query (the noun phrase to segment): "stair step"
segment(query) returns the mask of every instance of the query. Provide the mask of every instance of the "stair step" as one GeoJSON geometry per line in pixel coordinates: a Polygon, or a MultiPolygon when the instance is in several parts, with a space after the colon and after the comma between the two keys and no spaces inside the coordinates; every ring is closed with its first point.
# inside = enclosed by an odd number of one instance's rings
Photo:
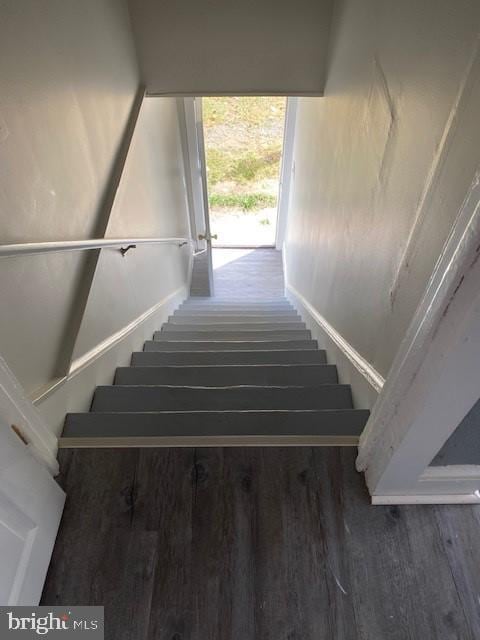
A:
{"type": "Polygon", "coordinates": [[[260,298],[251,296],[231,297],[202,297],[196,296],[183,301],[180,306],[218,305],[219,306],[243,306],[247,304],[255,306],[287,305],[292,306],[289,300],[284,296],[278,296],[266,298],[260,298]]]}
{"type": "Polygon", "coordinates": [[[168,412],[156,413],[146,412],[124,413],[114,412],[96,413],[68,413],[60,447],[79,446],[122,446],[121,438],[137,439],[146,438],[133,443],[139,446],[147,444],[161,446],[202,446],[246,444],[267,445],[272,441],[278,446],[280,438],[285,437],[284,444],[340,444],[355,445],[370,412],[362,410],[331,410],[293,411],[250,411],[194,412],[168,412]],[[96,444],[99,438],[112,438],[111,443],[96,444]]]}
{"type": "Polygon", "coordinates": [[[259,387],[253,386],[219,387],[131,386],[100,386],[95,390],[91,411],[170,411],[187,410],[198,411],[207,410],[312,409],[352,408],[350,386],[335,384],[324,384],[312,387],[259,387]]]}
{"type": "Polygon", "coordinates": [[[262,312],[272,313],[288,311],[292,311],[296,310],[288,303],[282,304],[266,304],[264,305],[243,303],[235,305],[229,304],[198,304],[194,305],[190,304],[184,304],[179,307],[180,311],[189,310],[197,311],[206,310],[204,311],[211,310],[219,313],[228,312],[226,311],[243,313],[250,312],[255,312],[264,313],[262,312]]]}
{"type": "Polygon", "coordinates": [[[204,386],[239,385],[313,385],[327,383],[337,384],[337,374],[335,365],[215,365],[143,367],[120,367],[116,369],[115,385],[200,385],[204,386]]]}
{"type": "Polygon", "coordinates": [[[224,319],[227,321],[262,321],[272,319],[284,319],[289,321],[293,320],[300,319],[300,315],[293,310],[265,311],[256,310],[248,311],[237,310],[225,311],[221,311],[209,309],[196,310],[188,309],[183,310],[176,310],[171,317],[176,318],[200,318],[208,319],[212,318],[217,319],[224,319]]]}
{"type": "Polygon", "coordinates": [[[191,352],[187,351],[175,352],[168,352],[146,351],[132,353],[131,365],[141,367],[168,365],[256,365],[281,364],[326,364],[326,353],[322,350],[278,350],[264,351],[260,350],[246,351],[212,351],[191,352]]]}
{"type": "Polygon", "coordinates": [[[268,321],[251,323],[239,322],[225,322],[221,320],[214,322],[208,322],[191,319],[189,323],[170,321],[162,325],[161,331],[179,332],[188,331],[273,331],[296,330],[305,330],[305,323],[300,320],[278,322],[270,320],[268,321]]]}
{"type": "Polygon", "coordinates": [[[253,329],[249,330],[234,331],[224,330],[215,331],[207,329],[200,329],[192,331],[158,331],[154,333],[154,341],[231,341],[235,342],[247,340],[250,341],[269,341],[307,340],[311,339],[311,334],[309,330],[257,330],[253,329]]]}
{"type": "Polygon", "coordinates": [[[291,340],[269,341],[180,341],[152,341],[145,342],[144,349],[146,351],[235,351],[233,350],[246,351],[259,350],[263,351],[267,350],[271,351],[278,350],[284,351],[299,350],[316,350],[318,346],[316,340],[291,340]]]}

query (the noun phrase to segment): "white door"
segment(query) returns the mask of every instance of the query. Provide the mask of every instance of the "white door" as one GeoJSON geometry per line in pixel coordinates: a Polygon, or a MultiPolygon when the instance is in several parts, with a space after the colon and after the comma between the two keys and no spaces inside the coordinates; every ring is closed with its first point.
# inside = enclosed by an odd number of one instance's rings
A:
{"type": "Polygon", "coordinates": [[[206,278],[211,296],[214,290],[212,260],[212,241],[210,227],[206,165],[203,130],[202,105],[202,98],[184,98],[184,122],[186,133],[188,157],[187,161],[189,188],[192,200],[191,225],[197,255],[203,254],[204,259],[200,258],[202,265],[206,270],[206,278]]]}
{"type": "Polygon", "coordinates": [[[30,447],[23,443],[8,423],[0,421],[0,605],[33,605],[38,604],[41,594],[65,500],[65,495],[53,478],[47,467],[33,456],[30,447]]]}

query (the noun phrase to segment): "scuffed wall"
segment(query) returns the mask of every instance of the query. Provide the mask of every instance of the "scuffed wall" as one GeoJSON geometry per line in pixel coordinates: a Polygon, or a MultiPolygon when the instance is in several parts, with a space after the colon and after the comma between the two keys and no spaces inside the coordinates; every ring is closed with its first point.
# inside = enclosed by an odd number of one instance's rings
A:
{"type": "MultiPolygon", "coordinates": [[[[129,14],[124,0],[53,0],[48,2],[7,0],[1,3],[0,47],[0,243],[94,238],[105,214],[105,199],[119,149],[123,142],[140,84],[129,14]]],[[[80,303],[79,294],[85,274],[85,253],[67,253],[2,259],[0,265],[0,352],[31,398],[42,397],[41,412],[47,404],[56,405],[53,413],[45,408],[44,416],[54,419],[53,430],[61,429],[59,408],[83,409],[96,381],[94,372],[83,385],[81,406],[77,405],[75,385],[55,389],[44,399],[42,394],[69,372],[63,367],[72,314],[80,303]],[[56,394],[63,397],[56,403],[56,394]]],[[[106,234],[109,238],[130,235],[149,237],[184,235],[189,232],[176,99],[144,100],[106,234]]],[[[100,256],[73,354],[73,363],[187,283],[189,252],[177,247],[140,247],[123,258],[118,251],[106,250],[100,256]]],[[[101,375],[112,375],[118,359],[110,355],[101,375]]]]}
{"type": "Polygon", "coordinates": [[[324,98],[299,98],[290,211],[286,249],[289,282],[381,375],[386,376],[477,168],[479,142],[478,113],[480,109],[478,44],[480,21],[480,4],[467,1],[430,0],[426,2],[383,0],[345,0],[337,5],[324,98]]]}

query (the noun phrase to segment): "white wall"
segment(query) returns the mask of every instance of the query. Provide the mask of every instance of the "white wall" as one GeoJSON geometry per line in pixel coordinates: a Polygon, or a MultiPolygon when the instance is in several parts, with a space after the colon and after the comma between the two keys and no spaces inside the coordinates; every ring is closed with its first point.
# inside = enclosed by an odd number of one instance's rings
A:
{"type": "MultiPolygon", "coordinates": [[[[105,213],[104,199],[140,83],[128,12],[124,0],[50,0],[46,3],[8,0],[2,3],[0,29],[0,211],[1,243],[93,238],[105,213]]],[[[67,334],[80,301],[79,289],[85,285],[85,254],[74,253],[2,259],[0,273],[0,352],[31,398],[40,398],[39,407],[56,433],[60,430],[64,411],[86,409],[96,381],[111,380],[116,363],[125,363],[127,349],[138,348],[145,331],[152,331],[159,320],[158,312],[121,347],[122,353],[114,351],[94,366],[99,370],[83,377],[81,395],[71,380],[51,393],[51,386],[70,372],[62,366],[67,334]]],[[[184,191],[183,160],[179,134],[176,99],[144,100],[106,233],[110,237],[129,235],[152,237],[188,234],[187,208],[184,191]]],[[[175,247],[140,247],[123,258],[118,251],[104,251],[99,258],[73,355],[74,363],[154,307],[187,286],[189,251],[175,247]]]]}
{"type": "Polygon", "coordinates": [[[385,0],[343,1],[337,7],[332,38],[325,98],[299,98],[297,121],[291,210],[288,224],[287,257],[289,282],[379,374],[385,377],[416,308],[476,170],[478,161],[478,93],[471,90],[478,81],[478,50],[480,4],[468,1],[430,0],[426,2],[385,0]]]}
{"type": "MultiPolygon", "coordinates": [[[[106,237],[189,237],[188,214],[176,100],[172,98],[146,98],[143,104],[119,189],[107,228],[106,237]]],[[[117,251],[104,250],[101,255],[74,351],[74,360],[81,357],[114,332],[119,330],[172,292],[185,284],[187,279],[188,251],[175,245],[167,246],[140,246],[123,256],[117,251]]]]}
{"type": "Polygon", "coordinates": [[[324,86],[326,56],[330,23],[332,0],[251,0],[240,2],[236,0],[184,0],[180,2],[160,2],[156,0],[129,0],[144,81],[149,93],[184,93],[192,95],[221,94],[233,93],[238,95],[275,93],[284,94],[321,94],[324,86]]]}

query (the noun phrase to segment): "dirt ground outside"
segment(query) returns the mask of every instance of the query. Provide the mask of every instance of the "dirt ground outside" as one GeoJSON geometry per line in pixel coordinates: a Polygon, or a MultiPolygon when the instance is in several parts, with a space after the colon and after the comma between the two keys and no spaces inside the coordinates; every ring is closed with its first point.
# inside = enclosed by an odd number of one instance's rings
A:
{"type": "Polygon", "coordinates": [[[275,239],[279,179],[283,141],[286,101],[285,97],[203,97],[203,114],[211,227],[212,233],[218,235],[217,245],[274,245],[275,239]]]}

